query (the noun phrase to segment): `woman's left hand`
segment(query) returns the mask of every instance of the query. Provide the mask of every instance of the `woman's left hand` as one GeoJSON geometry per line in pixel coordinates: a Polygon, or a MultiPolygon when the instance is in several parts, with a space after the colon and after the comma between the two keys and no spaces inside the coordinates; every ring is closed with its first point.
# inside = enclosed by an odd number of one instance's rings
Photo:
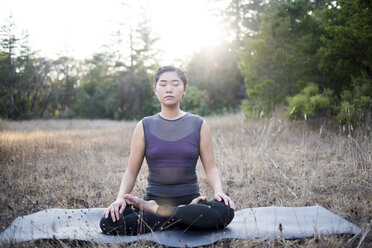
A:
{"type": "Polygon", "coordinates": [[[227,196],[224,192],[215,192],[214,195],[214,199],[220,202],[222,200],[224,201],[225,205],[229,205],[231,207],[229,208],[235,209],[235,207],[234,202],[229,198],[231,197],[227,196]]]}

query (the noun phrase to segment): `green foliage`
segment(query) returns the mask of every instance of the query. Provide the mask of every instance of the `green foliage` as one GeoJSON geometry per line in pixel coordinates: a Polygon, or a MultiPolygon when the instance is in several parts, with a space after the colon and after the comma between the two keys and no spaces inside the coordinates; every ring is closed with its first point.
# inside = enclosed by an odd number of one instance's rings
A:
{"type": "Polygon", "coordinates": [[[244,113],[246,118],[256,118],[261,117],[263,112],[255,105],[247,100],[243,100],[241,106],[241,108],[244,113]]]}
{"type": "Polygon", "coordinates": [[[338,120],[340,124],[355,124],[357,118],[356,114],[355,107],[354,105],[347,101],[342,101],[340,105],[337,117],[337,121],[338,120]]]}
{"type": "Polygon", "coordinates": [[[226,19],[227,23],[229,24],[227,28],[233,39],[232,43],[235,48],[240,49],[240,46],[242,46],[242,38],[244,34],[244,31],[250,34],[257,32],[259,28],[260,18],[264,10],[264,5],[262,0],[231,0],[230,4],[226,7],[225,11],[226,19]]]}
{"type": "Polygon", "coordinates": [[[288,119],[292,120],[301,118],[308,119],[318,116],[321,112],[321,110],[331,109],[332,95],[332,91],[326,90],[321,94],[319,93],[319,89],[317,85],[313,83],[311,83],[306,87],[298,94],[292,97],[288,97],[287,100],[288,104],[287,111],[286,115],[288,119]]]}
{"type": "Polygon", "coordinates": [[[367,126],[370,120],[368,119],[372,111],[372,79],[367,76],[365,72],[362,75],[356,78],[353,78],[352,89],[350,90],[347,89],[341,92],[341,103],[338,109],[337,119],[340,124],[354,124],[362,122],[367,122],[367,126]]]}
{"type": "Polygon", "coordinates": [[[279,86],[270,80],[266,80],[260,84],[256,84],[247,90],[248,96],[253,101],[251,102],[245,101],[242,106],[242,108],[246,114],[247,117],[252,117],[257,116],[257,112],[262,116],[269,116],[273,110],[276,104],[281,101],[282,96],[278,94],[278,90],[279,86]]]}
{"type": "Polygon", "coordinates": [[[115,79],[115,83],[118,87],[117,104],[115,108],[116,114],[116,118],[123,119],[140,119],[145,116],[155,113],[159,109],[159,105],[153,93],[152,88],[152,83],[151,76],[146,72],[146,68],[141,66],[137,66],[134,70],[124,71],[117,74],[115,79]]]}
{"type": "Polygon", "coordinates": [[[338,0],[330,4],[321,11],[325,33],[322,37],[322,47],[318,50],[319,62],[319,67],[324,74],[329,78],[327,85],[340,95],[340,102],[337,108],[337,119],[340,124],[354,124],[365,122],[369,126],[372,102],[372,17],[372,2],[361,0],[350,1],[342,0],[338,0]]]}
{"type": "MultiPolygon", "coordinates": [[[[182,104],[185,110],[203,115],[210,113],[223,113],[241,108],[249,117],[269,116],[277,105],[289,103],[287,116],[291,119],[302,118],[313,118],[324,113],[335,113],[340,124],[364,122],[368,124],[371,120],[372,100],[372,2],[364,0],[341,0],[331,1],[291,0],[264,1],[256,0],[232,0],[226,9],[226,16],[231,25],[230,43],[226,42],[217,47],[203,48],[191,58],[186,68],[191,86],[182,104]],[[307,81],[315,83],[307,85],[307,81]]],[[[67,57],[50,60],[36,56],[27,45],[27,37],[16,37],[14,30],[14,23],[10,22],[0,28],[0,118],[15,119],[72,117],[93,118],[139,119],[146,115],[150,115],[159,110],[159,105],[152,92],[151,77],[158,65],[157,56],[159,51],[153,46],[157,39],[151,32],[151,26],[148,20],[144,20],[138,26],[131,30],[126,50],[123,53],[121,41],[123,37],[119,37],[116,52],[107,51],[93,55],[91,59],[79,62],[67,57]]]]}
{"type": "Polygon", "coordinates": [[[364,72],[361,76],[353,79],[354,95],[355,106],[362,109],[371,110],[372,106],[372,78],[368,77],[369,76],[365,73],[364,72]]]}
{"type": "Polygon", "coordinates": [[[90,59],[80,62],[68,57],[61,57],[55,60],[50,60],[38,57],[23,43],[23,39],[17,39],[12,30],[14,24],[10,24],[1,28],[0,53],[0,114],[2,118],[16,119],[43,118],[69,118],[73,117],[88,118],[133,119],[139,119],[146,115],[152,114],[159,108],[153,103],[156,101],[152,93],[150,76],[149,72],[153,71],[157,63],[155,55],[157,51],[151,47],[156,40],[152,35],[147,22],[142,22],[138,29],[130,34],[130,56],[124,59],[110,52],[96,53],[90,59]]]}
{"type": "MultiPolygon", "coordinates": [[[[247,109],[260,109],[264,111],[269,116],[275,105],[284,103],[287,96],[295,95],[304,87],[304,82],[317,81],[321,76],[316,64],[316,59],[315,55],[319,45],[321,32],[318,21],[309,13],[314,10],[314,6],[308,1],[296,0],[298,1],[272,1],[266,4],[265,12],[261,18],[259,32],[255,35],[250,35],[246,36],[244,49],[239,53],[240,59],[239,67],[245,79],[250,104],[256,105],[247,109]]],[[[246,105],[243,105],[243,111],[247,110],[246,105]]]]}
{"type": "Polygon", "coordinates": [[[203,94],[198,88],[194,86],[190,86],[188,89],[186,94],[184,98],[181,103],[181,108],[185,111],[190,112],[194,114],[201,115],[207,115],[211,112],[210,111],[206,102],[203,94]]]}
{"type": "Polygon", "coordinates": [[[219,46],[211,48],[204,48],[198,53],[193,56],[192,59],[188,65],[186,71],[191,85],[195,86],[202,91],[205,100],[211,112],[218,113],[223,113],[227,111],[232,111],[238,109],[241,102],[245,97],[245,92],[243,79],[237,66],[238,59],[231,47],[227,44],[223,44],[219,46]]]}
{"type": "Polygon", "coordinates": [[[304,118],[305,114],[308,119],[324,113],[337,113],[337,118],[340,123],[356,123],[362,121],[370,122],[372,91],[372,2],[363,0],[312,1],[304,0],[280,1],[270,1],[264,4],[264,12],[259,18],[259,27],[255,33],[247,32],[244,41],[244,45],[239,54],[240,59],[239,66],[246,83],[248,98],[242,105],[242,109],[250,116],[257,116],[263,109],[265,113],[273,110],[275,105],[283,103],[286,98],[289,105],[287,115],[289,119],[304,118]],[[266,90],[265,81],[271,81],[275,88],[275,95],[266,90]],[[309,86],[305,86],[304,82],[315,82],[309,86]],[[319,93],[319,88],[329,89],[319,93]]]}
{"type": "Polygon", "coordinates": [[[92,59],[86,62],[90,69],[85,73],[78,91],[75,107],[78,116],[82,118],[136,119],[139,119],[147,115],[153,114],[156,111],[155,100],[153,96],[150,77],[143,66],[139,64],[129,70],[114,72],[109,68],[110,56],[103,54],[96,54],[92,59]]]}
{"type": "Polygon", "coordinates": [[[82,78],[81,85],[79,88],[76,101],[74,108],[75,108],[78,116],[82,118],[113,118],[113,113],[112,111],[113,103],[117,93],[113,83],[113,77],[110,73],[108,66],[109,57],[105,54],[95,54],[92,59],[86,61],[86,64],[89,69],[82,78]]]}
{"type": "Polygon", "coordinates": [[[345,89],[351,89],[353,84],[352,78],[360,77],[362,73],[366,73],[370,78],[372,74],[372,1],[356,0],[352,1],[346,0],[339,0],[330,3],[320,11],[320,17],[322,17],[322,25],[325,31],[321,38],[322,44],[317,53],[319,60],[318,65],[320,69],[328,77],[325,87],[330,87],[338,94],[345,89]]]}

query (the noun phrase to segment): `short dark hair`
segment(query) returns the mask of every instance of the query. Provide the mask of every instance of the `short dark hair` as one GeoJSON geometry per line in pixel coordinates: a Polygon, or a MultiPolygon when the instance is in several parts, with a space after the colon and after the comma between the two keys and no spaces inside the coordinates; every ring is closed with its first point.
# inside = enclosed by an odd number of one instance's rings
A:
{"type": "Polygon", "coordinates": [[[156,84],[159,79],[160,75],[166,72],[175,72],[179,78],[180,78],[186,88],[188,81],[187,77],[183,70],[174,66],[169,66],[169,65],[167,66],[163,66],[158,69],[155,75],[155,79],[154,84],[156,87],[156,84]]]}

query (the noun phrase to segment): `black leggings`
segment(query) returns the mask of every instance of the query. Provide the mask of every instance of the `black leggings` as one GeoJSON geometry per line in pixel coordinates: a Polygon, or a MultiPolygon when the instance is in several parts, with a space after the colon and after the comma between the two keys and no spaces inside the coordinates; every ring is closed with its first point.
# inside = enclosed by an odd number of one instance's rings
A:
{"type": "Polygon", "coordinates": [[[151,213],[138,210],[133,207],[128,205],[125,209],[119,221],[113,222],[110,215],[106,220],[105,216],[101,219],[100,226],[104,234],[119,235],[135,235],[155,231],[181,229],[182,230],[220,230],[227,226],[232,220],[234,216],[234,211],[230,207],[225,205],[223,201],[219,202],[214,200],[201,204],[194,204],[176,207],[160,206],[156,214],[151,213]]]}

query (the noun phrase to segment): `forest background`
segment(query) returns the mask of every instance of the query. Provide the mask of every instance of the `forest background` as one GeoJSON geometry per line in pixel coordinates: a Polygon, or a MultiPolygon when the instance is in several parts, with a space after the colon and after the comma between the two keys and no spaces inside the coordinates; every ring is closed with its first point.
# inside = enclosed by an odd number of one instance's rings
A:
{"type": "MultiPolygon", "coordinates": [[[[371,181],[372,45],[372,2],[368,0],[264,0],[229,0],[224,8],[217,9],[216,13],[221,19],[221,28],[227,28],[226,39],[217,46],[204,47],[180,63],[190,79],[189,90],[182,102],[184,110],[205,116],[213,133],[216,159],[226,191],[235,202],[238,210],[250,207],[279,206],[303,206],[320,205],[361,227],[363,235],[325,236],[294,240],[224,240],[215,245],[223,247],[281,246],[300,247],[354,247],[371,246],[372,210],[371,181]],[[243,111],[244,115],[231,113],[243,111]]],[[[103,49],[84,60],[65,55],[54,58],[44,57],[28,45],[30,37],[17,36],[15,24],[11,19],[0,27],[0,182],[1,232],[17,217],[51,208],[75,208],[106,207],[113,201],[131,149],[129,139],[137,122],[132,120],[158,112],[161,108],[152,91],[154,71],[161,65],[161,52],[158,48],[159,37],[153,31],[151,21],[144,16],[137,26],[133,26],[127,36],[118,29],[116,44],[104,44],[103,49]],[[126,120],[111,121],[99,119],[126,120]]],[[[103,244],[92,244],[74,240],[43,240],[18,245],[36,247],[108,247],[103,244]]],[[[133,194],[143,197],[145,193],[147,172],[146,165],[140,172],[133,194]]],[[[202,194],[212,198],[202,167],[198,166],[198,178],[202,194]]],[[[138,242],[127,247],[155,246],[153,244],[138,242]]]]}
{"type": "MultiPolygon", "coordinates": [[[[228,39],[215,47],[204,47],[181,65],[186,71],[190,81],[189,91],[182,103],[184,110],[203,115],[218,114],[243,110],[247,117],[257,117],[270,116],[277,106],[285,106],[287,119],[316,119],[324,116],[340,124],[367,124],[371,122],[372,97],[372,2],[365,0],[285,0],[271,1],[249,0],[231,0],[227,8],[217,11],[224,18],[221,24],[229,27],[228,39]]],[[[53,59],[40,56],[28,46],[27,37],[15,36],[13,19],[1,27],[0,74],[0,118],[14,120],[49,118],[78,118],[127,120],[138,119],[159,111],[159,106],[152,92],[152,80],[155,70],[160,66],[156,46],[158,38],[152,31],[150,20],[144,16],[139,25],[131,29],[127,43],[123,44],[118,41],[118,45],[129,47],[127,54],[106,46],[106,50],[92,55],[90,59],[80,60],[66,56],[53,59]]]]}

